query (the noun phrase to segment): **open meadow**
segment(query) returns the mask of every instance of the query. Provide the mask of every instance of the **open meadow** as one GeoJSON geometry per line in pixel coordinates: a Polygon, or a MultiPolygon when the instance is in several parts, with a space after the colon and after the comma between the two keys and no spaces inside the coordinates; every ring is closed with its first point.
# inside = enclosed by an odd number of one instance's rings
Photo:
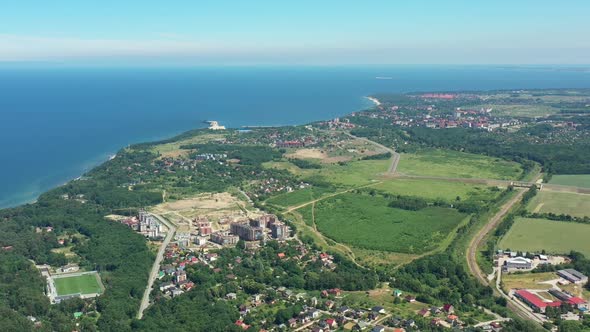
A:
{"type": "Polygon", "coordinates": [[[74,294],[91,294],[102,293],[103,290],[99,281],[99,277],[97,273],[88,273],[79,275],[61,277],[53,277],[57,292],[59,296],[74,294]]]}
{"type": "Polygon", "coordinates": [[[579,217],[590,216],[590,195],[586,194],[566,193],[546,191],[539,191],[536,195],[529,203],[527,206],[528,211],[536,213],[545,213],[564,214],[579,217]]]}
{"type": "Polygon", "coordinates": [[[579,174],[577,175],[553,175],[549,183],[551,184],[571,186],[590,188],[590,174],[579,174]]]}
{"type": "Polygon", "coordinates": [[[465,219],[466,215],[452,209],[436,207],[429,207],[416,211],[411,211],[388,207],[389,200],[379,196],[374,197],[366,194],[345,193],[341,195],[321,201],[316,204],[315,217],[315,222],[319,231],[326,236],[336,241],[360,248],[403,253],[423,253],[437,248],[460,223],[465,219]]]}
{"type": "Polygon", "coordinates": [[[390,180],[386,180],[370,187],[377,190],[394,195],[418,196],[428,199],[442,199],[448,201],[455,200],[457,196],[463,200],[471,197],[475,197],[483,199],[494,199],[500,192],[484,185],[472,184],[458,182],[454,182],[442,180],[420,179],[415,179],[395,178],[390,180]]]}
{"type": "Polygon", "coordinates": [[[590,258],[590,225],[572,222],[554,221],[545,219],[525,218],[520,217],[515,220],[514,224],[499,243],[499,248],[521,251],[525,251],[540,252],[544,250],[549,253],[558,254],[566,254],[573,250],[580,252],[590,258]]]}
{"type": "Polygon", "coordinates": [[[414,153],[406,153],[402,154],[397,171],[402,174],[409,175],[462,178],[501,179],[506,180],[519,178],[523,171],[519,164],[517,163],[497,158],[448,150],[436,149],[427,149],[414,153]]]}

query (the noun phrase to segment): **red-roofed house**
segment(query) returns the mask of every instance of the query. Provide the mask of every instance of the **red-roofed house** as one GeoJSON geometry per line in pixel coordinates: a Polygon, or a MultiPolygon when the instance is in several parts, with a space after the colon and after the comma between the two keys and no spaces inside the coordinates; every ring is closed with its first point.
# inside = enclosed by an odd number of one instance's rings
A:
{"type": "Polygon", "coordinates": [[[547,306],[548,307],[557,307],[561,306],[561,301],[545,302],[540,298],[536,295],[526,290],[518,290],[514,295],[534,309],[540,312],[544,313],[547,306]]]}

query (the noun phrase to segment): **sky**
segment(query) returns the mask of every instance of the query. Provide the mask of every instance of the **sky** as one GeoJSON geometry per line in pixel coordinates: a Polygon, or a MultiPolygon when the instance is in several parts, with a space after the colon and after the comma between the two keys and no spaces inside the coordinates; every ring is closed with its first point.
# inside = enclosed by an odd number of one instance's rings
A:
{"type": "Polygon", "coordinates": [[[590,64],[590,0],[483,0],[479,1],[469,0],[301,0],[295,1],[233,0],[198,1],[170,0],[94,0],[0,0],[0,63],[142,64],[236,65],[249,64],[301,64],[324,65],[359,64],[590,64]]]}

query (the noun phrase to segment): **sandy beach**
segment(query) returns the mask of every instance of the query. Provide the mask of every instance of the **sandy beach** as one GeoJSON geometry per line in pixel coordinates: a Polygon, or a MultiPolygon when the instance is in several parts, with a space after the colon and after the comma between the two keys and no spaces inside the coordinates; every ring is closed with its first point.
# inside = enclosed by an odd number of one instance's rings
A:
{"type": "Polygon", "coordinates": [[[381,102],[377,99],[373,97],[366,97],[366,98],[374,103],[375,103],[376,106],[380,106],[381,104],[381,102]]]}

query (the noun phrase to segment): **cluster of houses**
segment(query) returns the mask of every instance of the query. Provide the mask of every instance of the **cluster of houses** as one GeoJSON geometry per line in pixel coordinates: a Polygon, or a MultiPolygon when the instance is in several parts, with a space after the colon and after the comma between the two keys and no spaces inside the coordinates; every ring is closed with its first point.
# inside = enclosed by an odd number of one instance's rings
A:
{"type": "Polygon", "coordinates": [[[156,218],[152,215],[143,210],[140,210],[138,216],[133,217],[120,220],[121,223],[128,226],[132,229],[149,238],[160,238],[165,236],[167,228],[156,218]]]}
{"type": "Polygon", "coordinates": [[[461,327],[465,324],[459,318],[459,316],[455,314],[455,310],[453,304],[445,304],[441,307],[433,306],[429,308],[424,308],[418,311],[418,316],[425,318],[431,317],[431,322],[429,323],[433,326],[440,326],[446,328],[461,327]]]}

